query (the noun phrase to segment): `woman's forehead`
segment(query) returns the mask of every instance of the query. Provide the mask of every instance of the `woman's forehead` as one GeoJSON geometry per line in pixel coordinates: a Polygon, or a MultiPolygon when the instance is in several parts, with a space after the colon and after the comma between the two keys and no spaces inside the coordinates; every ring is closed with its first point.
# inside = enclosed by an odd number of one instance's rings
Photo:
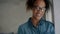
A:
{"type": "Polygon", "coordinates": [[[36,0],[39,1],[45,1],[43,0],[36,0]]]}
{"type": "Polygon", "coordinates": [[[35,0],[38,1],[45,1],[43,0],[35,0]]]}
{"type": "Polygon", "coordinates": [[[45,3],[44,0],[36,0],[34,4],[35,5],[45,7],[45,3]]]}

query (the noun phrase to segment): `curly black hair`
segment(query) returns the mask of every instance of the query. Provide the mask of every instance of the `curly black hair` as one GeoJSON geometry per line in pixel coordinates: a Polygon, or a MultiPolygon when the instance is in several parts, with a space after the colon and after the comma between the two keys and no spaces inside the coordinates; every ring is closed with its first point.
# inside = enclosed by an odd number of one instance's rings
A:
{"type": "MultiPolygon", "coordinates": [[[[32,9],[36,0],[27,0],[26,5],[26,9],[28,10],[32,9]]],[[[51,4],[49,0],[44,0],[44,1],[46,5],[45,7],[47,11],[49,9],[51,4]]]]}

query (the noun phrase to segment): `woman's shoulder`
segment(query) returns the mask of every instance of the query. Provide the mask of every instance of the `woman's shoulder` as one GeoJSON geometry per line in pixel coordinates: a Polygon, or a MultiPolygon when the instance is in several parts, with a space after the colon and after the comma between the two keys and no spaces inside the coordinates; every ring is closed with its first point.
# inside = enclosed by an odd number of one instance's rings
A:
{"type": "Polygon", "coordinates": [[[49,21],[46,21],[47,24],[50,25],[54,26],[54,23],[49,21]]]}
{"type": "Polygon", "coordinates": [[[43,19],[43,21],[46,25],[53,26],[54,26],[54,23],[43,19]]]}
{"type": "Polygon", "coordinates": [[[28,27],[28,23],[27,22],[18,26],[20,27],[18,28],[27,28],[28,27]]]}

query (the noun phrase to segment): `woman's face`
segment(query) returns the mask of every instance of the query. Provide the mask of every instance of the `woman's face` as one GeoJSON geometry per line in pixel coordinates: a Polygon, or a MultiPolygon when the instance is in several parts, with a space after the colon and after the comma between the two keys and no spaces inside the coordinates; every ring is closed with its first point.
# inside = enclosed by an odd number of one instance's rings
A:
{"type": "Polygon", "coordinates": [[[42,0],[36,0],[34,4],[34,6],[32,10],[33,16],[32,17],[36,19],[40,20],[40,19],[44,14],[46,9],[45,6],[45,2],[42,0]]]}

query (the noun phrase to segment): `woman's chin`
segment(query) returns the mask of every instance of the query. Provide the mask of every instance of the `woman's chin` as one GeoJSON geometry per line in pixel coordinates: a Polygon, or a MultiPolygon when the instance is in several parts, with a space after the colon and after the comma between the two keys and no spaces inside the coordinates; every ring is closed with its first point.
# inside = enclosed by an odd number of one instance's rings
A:
{"type": "Polygon", "coordinates": [[[36,17],[37,20],[40,20],[42,18],[40,17],[36,17]]]}

